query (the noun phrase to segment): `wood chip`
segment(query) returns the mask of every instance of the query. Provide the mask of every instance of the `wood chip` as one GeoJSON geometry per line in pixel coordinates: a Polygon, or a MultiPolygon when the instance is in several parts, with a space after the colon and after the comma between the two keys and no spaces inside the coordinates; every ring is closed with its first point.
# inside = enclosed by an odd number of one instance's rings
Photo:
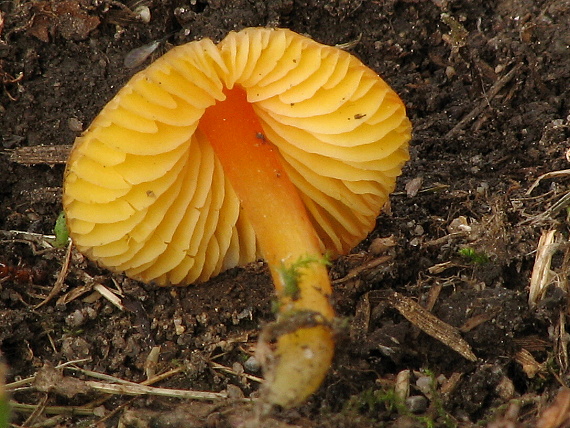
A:
{"type": "Polygon", "coordinates": [[[439,274],[452,267],[457,266],[457,264],[453,262],[449,261],[445,262],[442,262],[428,268],[428,273],[429,273],[433,275],[439,274]]]}
{"type": "Polygon", "coordinates": [[[535,377],[537,373],[546,371],[544,365],[537,362],[536,360],[529,351],[523,348],[515,354],[515,359],[521,366],[527,377],[531,379],[535,377]]]}
{"type": "Polygon", "coordinates": [[[39,146],[23,147],[7,151],[10,153],[9,160],[12,162],[25,165],[46,164],[48,165],[65,164],[66,162],[72,147],[71,145],[58,145],[54,146],[39,146]]]}
{"type": "Polygon", "coordinates": [[[474,362],[478,359],[472,351],[470,346],[461,336],[458,329],[444,322],[425,309],[415,301],[395,292],[388,296],[388,300],[407,320],[427,334],[440,341],[461,355],[468,360],[474,362]]]}
{"type": "Polygon", "coordinates": [[[156,375],[156,368],[158,363],[161,347],[159,346],[155,346],[151,348],[151,349],[146,359],[144,366],[145,374],[148,380],[152,378],[156,375]]]}
{"type": "Polygon", "coordinates": [[[369,333],[370,329],[370,322],[372,307],[370,300],[369,293],[366,293],[359,299],[353,320],[350,324],[350,328],[349,332],[350,336],[353,341],[359,341],[363,339],[369,333]]]}
{"type": "Polygon", "coordinates": [[[442,385],[440,389],[440,394],[445,397],[449,396],[457,387],[462,377],[462,373],[456,372],[454,372],[442,385]]]}
{"type": "Polygon", "coordinates": [[[528,301],[531,308],[535,307],[538,302],[541,298],[546,288],[550,283],[553,276],[550,269],[552,257],[558,248],[558,244],[555,241],[556,230],[550,230],[548,231],[544,231],[540,237],[536,253],[536,256],[531,277],[529,295],[528,301]]]}

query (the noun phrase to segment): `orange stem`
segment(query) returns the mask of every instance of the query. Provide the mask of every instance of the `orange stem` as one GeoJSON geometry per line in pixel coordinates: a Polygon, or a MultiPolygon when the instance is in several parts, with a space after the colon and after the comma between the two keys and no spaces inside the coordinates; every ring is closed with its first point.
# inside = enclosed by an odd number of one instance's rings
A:
{"type": "Polygon", "coordinates": [[[295,265],[300,260],[318,260],[322,255],[318,237],[310,221],[303,203],[296,188],[284,170],[278,149],[265,139],[262,126],[252,106],[247,100],[246,91],[239,87],[224,91],[226,99],[208,108],[199,122],[199,129],[208,138],[254,229],[262,252],[270,268],[279,300],[281,317],[277,324],[283,323],[285,333],[277,338],[277,347],[272,357],[273,363],[265,372],[268,381],[266,398],[271,402],[287,407],[297,405],[316,390],[321,383],[331,363],[334,347],[331,327],[326,323],[334,318],[334,312],[329,301],[331,287],[326,266],[318,261],[295,265]],[[286,268],[294,268],[300,274],[295,294],[287,288],[283,273],[286,268]],[[314,323],[315,318],[303,319],[303,310],[318,312],[323,319],[314,323]]]}
{"type": "MultiPolygon", "coordinates": [[[[261,250],[271,270],[278,294],[281,298],[284,292],[279,270],[284,266],[292,264],[300,258],[312,255],[322,256],[317,235],[309,219],[304,205],[295,186],[290,180],[283,168],[278,150],[275,146],[265,139],[260,122],[251,105],[247,100],[245,91],[240,87],[225,91],[226,99],[207,109],[200,121],[199,128],[208,138],[228,177],[241,202],[242,206],[256,233],[261,250]]],[[[310,275],[318,275],[310,281],[318,285],[317,293],[310,289],[301,290],[302,298],[297,301],[295,307],[319,311],[328,318],[332,318],[333,312],[318,302],[324,295],[329,296],[332,292],[325,267],[314,273],[305,271],[303,276],[310,275]]],[[[307,282],[308,278],[303,278],[303,282],[307,282]]]]}

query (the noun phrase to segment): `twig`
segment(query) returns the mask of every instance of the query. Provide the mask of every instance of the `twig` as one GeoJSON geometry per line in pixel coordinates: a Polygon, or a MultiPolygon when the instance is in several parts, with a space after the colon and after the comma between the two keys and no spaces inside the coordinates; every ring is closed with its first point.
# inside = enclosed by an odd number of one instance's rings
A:
{"type": "Polygon", "coordinates": [[[362,265],[359,266],[353,269],[345,276],[336,280],[332,281],[333,285],[337,285],[348,281],[357,277],[362,273],[368,271],[381,265],[389,262],[393,258],[390,256],[382,256],[371,260],[362,265]]]}
{"type": "Polygon", "coordinates": [[[220,392],[220,393],[201,391],[173,389],[154,387],[137,384],[116,384],[92,381],[85,381],[85,385],[96,391],[109,394],[126,395],[136,396],[141,395],[168,397],[174,398],[200,400],[214,400],[227,398],[227,394],[220,392]]]}
{"type": "Polygon", "coordinates": [[[519,224],[524,224],[528,223],[535,224],[553,217],[557,215],[559,211],[569,206],[570,204],[570,192],[568,192],[557,201],[551,206],[542,213],[524,220],[519,224]]]}
{"type": "MultiPolygon", "coordinates": [[[[81,406],[80,407],[68,406],[47,406],[43,408],[43,412],[47,414],[61,414],[65,415],[88,416],[93,416],[95,411],[94,409],[81,406]]],[[[10,402],[10,408],[17,412],[34,412],[38,405],[30,404],[25,404],[16,402],[12,400],[10,402]]]]}
{"type": "Polygon", "coordinates": [[[520,69],[522,64],[518,63],[511,70],[498,80],[497,80],[489,91],[486,97],[481,100],[469,114],[468,114],[446,134],[446,138],[450,138],[454,136],[466,126],[470,122],[476,118],[489,106],[489,102],[503,89],[506,84],[510,82],[520,69]]]}
{"type": "Polygon", "coordinates": [[[35,406],[35,408],[23,424],[23,426],[30,426],[34,424],[37,419],[45,410],[46,404],[48,400],[49,396],[48,394],[43,394],[43,395],[39,401],[35,406]]]}
{"type": "Polygon", "coordinates": [[[68,245],[65,257],[57,278],[54,284],[47,297],[41,302],[34,307],[34,309],[37,309],[48,303],[52,299],[61,292],[68,271],[71,258],[72,246],[71,240],[68,245]]]}
{"type": "Polygon", "coordinates": [[[52,242],[55,241],[55,236],[15,230],[0,230],[0,235],[7,237],[10,241],[1,240],[0,242],[19,242],[24,243],[31,246],[33,251],[35,255],[42,253],[46,251],[50,251],[54,249],[52,242]],[[43,250],[38,250],[36,246],[43,248],[43,250]]]}
{"type": "MultiPolygon", "coordinates": [[[[13,382],[5,385],[5,390],[8,391],[14,390],[14,389],[25,385],[30,384],[35,380],[36,376],[35,375],[30,377],[13,382]]],[[[65,368],[71,365],[92,361],[89,357],[84,359],[81,359],[69,361],[58,365],[54,368],[59,369],[65,368]]]]}
{"type": "Polygon", "coordinates": [[[107,374],[84,369],[74,366],[66,366],[65,369],[74,371],[93,378],[109,382],[113,382],[118,384],[131,385],[139,385],[138,383],[126,380],[113,376],[107,374]]]}
{"type": "Polygon", "coordinates": [[[239,373],[229,367],[220,364],[212,361],[210,364],[213,369],[217,369],[226,373],[234,375],[239,377],[240,376],[259,383],[263,383],[265,381],[261,378],[247,373],[239,373]]]}
{"type": "Polygon", "coordinates": [[[537,187],[541,180],[555,177],[559,176],[570,175],[570,169],[565,170],[553,171],[540,175],[530,187],[526,193],[526,195],[530,195],[535,188],[537,187]]]}
{"type": "MultiPolygon", "coordinates": [[[[160,381],[168,378],[174,375],[184,371],[184,369],[181,365],[181,367],[175,368],[154,377],[146,380],[140,383],[142,385],[151,385],[160,381]]],[[[89,403],[86,407],[97,407],[101,405],[111,398],[113,395],[105,395],[89,403]]]]}
{"type": "Polygon", "coordinates": [[[359,33],[358,37],[355,39],[351,41],[344,43],[336,44],[335,47],[336,47],[343,50],[347,50],[351,49],[360,43],[363,34],[359,33]]]}

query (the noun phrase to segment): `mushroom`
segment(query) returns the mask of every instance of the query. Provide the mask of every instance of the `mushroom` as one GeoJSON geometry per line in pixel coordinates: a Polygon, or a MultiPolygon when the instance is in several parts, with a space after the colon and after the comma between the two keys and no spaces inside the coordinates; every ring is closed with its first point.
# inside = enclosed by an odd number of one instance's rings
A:
{"type": "Polygon", "coordinates": [[[138,280],[164,285],[185,285],[206,280],[228,268],[246,264],[262,256],[268,263],[278,298],[277,323],[265,329],[259,348],[266,361],[265,399],[288,408],[299,404],[319,387],[331,363],[334,351],[332,294],[324,253],[345,254],[373,229],[377,215],[386,201],[407,158],[411,127],[400,97],[375,73],[347,52],[319,43],[286,29],[249,28],[228,34],[217,46],[208,38],[174,48],[131,79],[105,107],[75,143],[65,171],[63,201],[70,235],[77,249],[104,267],[138,280]]]}

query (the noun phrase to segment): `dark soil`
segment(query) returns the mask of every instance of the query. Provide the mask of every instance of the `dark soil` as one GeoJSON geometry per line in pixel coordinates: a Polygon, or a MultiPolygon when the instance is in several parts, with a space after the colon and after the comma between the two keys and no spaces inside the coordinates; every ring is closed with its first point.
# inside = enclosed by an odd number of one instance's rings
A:
{"type": "Polygon", "coordinates": [[[541,416],[548,427],[569,426],[563,411],[558,422],[548,414],[564,408],[564,395],[553,405],[555,394],[569,379],[565,324],[568,313],[567,280],[570,262],[567,217],[569,173],[544,178],[530,194],[526,193],[541,174],[567,169],[570,144],[570,3],[565,0],[430,1],[296,0],[153,0],[127,1],[96,0],[0,1],[0,237],[0,351],[9,368],[7,382],[13,402],[38,406],[34,414],[20,406],[13,410],[13,423],[20,426],[237,427],[252,419],[261,426],[342,427],[488,426],[493,427],[534,427],[541,416]],[[353,43],[349,50],[385,78],[404,99],[415,129],[410,158],[388,210],[379,217],[376,230],[351,255],[335,260],[330,273],[336,285],[334,300],[339,317],[349,321],[339,334],[337,357],[322,388],[301,408],[258,417],[251,403],[239,401],[196,402],[177,398],[110,396],[65,386],[70,379],[95,380],[86,369],[137,383],[145,380],[150,349],[161,346],[155,373],[180,370],[154,386],[228,393],[235,398],[255,396],[258,384],[243,373],[262,376],[244,361],[253,353],[260,327],[271,320],[272,285],[267,271],[261,263],[229,271],[206,283],[184,289],[160,289],[105,272],[73,252],[64,283],[56,281],[65,261],[65,249],[41,250],[59,215],[63,164],[40,148],[69,145],[136,70],[124,67],[124,58],[132,49],[169,35],[154,57],[172,46],[207,36],[218,41],[230,30],[266,25],[287,27],[327,44],[353,43]],[[394,299],[415,300],[445,323],[458,328],[478,360],[470,361],[452,349],[449,339],[437,340],[421,330],[421,320],[404,316],[394,299]],[[531,275],[541,232],[555,230],[556,249],[542,279],[548,290],[537,304],[528,305],[531,275]],[[92,290],[91,278],[120,295],[123,311],[92,290]],[[76,370],[64,369],[59,388],[47,381],[54,366],[76,360],[76,370]],[[152,19],[145,24],[129,13],[138,6],[149,6],[152,19]],[[392,236],[394,245],[384,246],[379,239],[392,236]],[[35,383],[13,383],[35,375],[35,383]]]}

